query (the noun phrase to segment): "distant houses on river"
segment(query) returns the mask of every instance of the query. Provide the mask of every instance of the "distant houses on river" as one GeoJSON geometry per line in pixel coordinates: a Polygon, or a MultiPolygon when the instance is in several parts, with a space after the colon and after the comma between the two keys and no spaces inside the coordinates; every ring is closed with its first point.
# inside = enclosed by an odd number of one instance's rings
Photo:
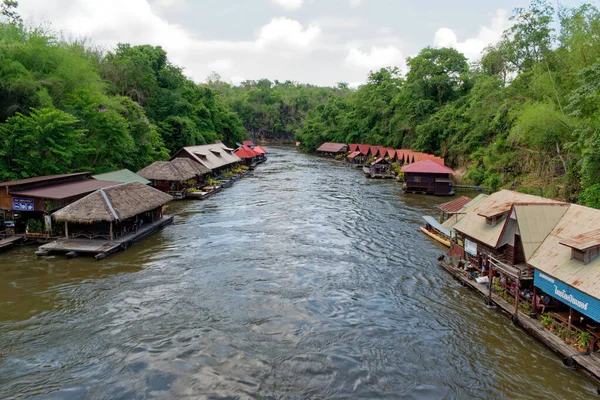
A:
{"type": "Polygon", "coordinates": [[[408,193],[422,193],[443,196],[454,195],[454,187],[451,177],[454,173],[452,169],[446,166],[443,158],[433,155],[414,151],[407,149],[396,149],[373,145],[363,144],[356,144],[330,143],[324,143],[316,150],[318,154],[345,161],[363,170],[364,174],[370,178],[395,179],[404,181],[403,190],[408,193]]]}
{"type": "Polygon", "coordinates": [[[182,148],[168,161],[157,161],[135,173],[125,169],[94,175],[88,172],[36,177],[0,183],[0,251],[8,249],[18,243],[35,241],[44,243],[36,253],[41,256],[53,253],[64,253],[70,256],[90,254],[99,259],[124,248],[154,232],[173,221],[173,217],[166,215],[167,203],[174,199],[196,199],[203,200],[229,186],[266,160],[267,150],[250,142],[243,142],[235,150],[219,142],[212,144],[182,148]]]}

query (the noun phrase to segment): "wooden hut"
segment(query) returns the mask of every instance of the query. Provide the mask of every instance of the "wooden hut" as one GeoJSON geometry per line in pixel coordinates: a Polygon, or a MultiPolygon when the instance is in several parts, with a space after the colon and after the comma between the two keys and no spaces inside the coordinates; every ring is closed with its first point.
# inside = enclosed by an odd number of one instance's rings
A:
{"type": "Polygon", "coordinates": [[[266,161],[267,157],[267,150],[265,150],[262,146],[256,145],[252,150],[256,153],[258,154],[258,159],[259,163],[262,162],[266,161]]]}
{"type": "Polygon", "coordinates": [[[149,186],[138,182],[132,182],[113,186],[101,189],[52,214],[52,218],[56,221],[64,223],[65,231],[65,238],[39,247],[38,255],[45,255],[51,252],[58,252],[75,254],[80,253],[90,253],[100,258],[119,250],[159,229],[165,225],[172,222],[173,217],[165,217],[163,213],[165,204],[174,198],[173,197],[149,186]]]}
{"type": "Polygon", "coordinates": [[[246,145],[243,145],[234,151],[235,155],[241,159],[243,164],[250,168],[254,168],[259,162],[260,154],[252,149],[246,145]]]}
{"type": "Polygon", "coordinates": [[[151,181],[151,185],[157,189],[169,194],[176,198],[183,199],[188,188],[195,188],[203,181],[205,176],[210,174],[210,170],[202,165],[187,158],[176,158],[170,161],[157,161],[139,171],[137,174],[151,181]]]}
{"type": "Polygon", "coordinates": [[[431,159],[426,159],[409,165],[402,166],[402,171],[405,177],[405,191],[409,193],[422,193],[438,195],[454,195],[453,184],[450,177],[455,172],[451,169],[441,165],[431,159]]]}
{"type": "Polygon", "coordinates": [[[189,146],[181,149],[170,159],[172,160],[176,158],[188,158],[210,170],[214,176],[218,176],[223,172],[241,162],[241,159],[234,154],[234,150],[219,142],[213,144],[196,146],[189,146]]]}
{"type": "Polygon", "coordinates": [[[101,188],[118,184],[119,182],[95,180],[90,178],[90,172],[43,176],[0,183],[0,231],[19,234],[27,232],[28,236],[40,236],[43,232],[32,232],[28,225],[31,220],[38,221],[45,227],[41,228],[45,234],[50,234],[53,230],[49,214],[72,203],[88,194],[101,188]]]}
{"type": "Polygon", "coordinates": [[[330,143],[328,142],[323,144],[316,150],[318,154],[329,156],[333,156],[342,155],[346,153],[348,149],[348,145],[341,143],[330,143]]]}
{"type": "Polygon", "coordinates": [[[390,162],[384,158],[381,157],[371,163],[369,174],[370,178],[386,178],[390,179],[395,177],[392,170],[390,162]]]}

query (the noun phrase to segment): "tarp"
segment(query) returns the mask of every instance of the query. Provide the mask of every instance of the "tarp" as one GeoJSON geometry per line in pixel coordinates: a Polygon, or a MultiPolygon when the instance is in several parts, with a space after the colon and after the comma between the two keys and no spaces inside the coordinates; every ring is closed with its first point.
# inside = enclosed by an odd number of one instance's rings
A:
{"type": "Polygon", "coordinates": [[[452,237],[453,236],[451,231],[438,222],[434,217],[430,216],[423,216],[423,218],[427,223],[440,232],[448,236],[448,237],[452,237]]]}

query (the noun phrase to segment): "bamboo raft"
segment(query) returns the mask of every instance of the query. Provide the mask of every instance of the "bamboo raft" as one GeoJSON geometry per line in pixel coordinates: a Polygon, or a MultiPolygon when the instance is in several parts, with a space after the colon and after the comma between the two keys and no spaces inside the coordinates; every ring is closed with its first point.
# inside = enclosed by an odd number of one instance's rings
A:
{"type": "Polygon", "coordinates": [[[485,284],[479,284],[475,280],[471,280],[466,272],[459,269],[441,259],[439,265],[448,272],[464,286],[471,288],[483,296],[488,304],[496,305],[501,311],[510,316],[514,324],[518,326],[559,355],[563,357],[563,365],[571,368],[575,368],[584,373],[596,381],[596,383],[600,383],[600,357],[594,352],[581,354],[575,349],[547,330],[541,323],[541,322],[520,310],[515,312],[515,306],[509,303],[503,298],[492,292],[490,300],[489,291],[485,284]]]}

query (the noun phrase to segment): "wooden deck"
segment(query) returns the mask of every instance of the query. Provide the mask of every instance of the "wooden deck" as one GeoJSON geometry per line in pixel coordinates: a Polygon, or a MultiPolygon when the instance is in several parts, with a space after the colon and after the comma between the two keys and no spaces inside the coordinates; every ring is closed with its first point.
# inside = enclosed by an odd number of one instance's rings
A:
{"type": "Polygon", "coordinates": [[[0,239],[0,252],[6,251],[10,249],[16,244],[23,242],[25,239],[24,235],[15,235],[13,236],[9,236],[3,239],[0,239]]]}
{"type": "Polygon", "coordinates": [[[174,216],[167,216],[153,223],[145,224],[136,232],[128,233],[111,241],[100,239],[60,239],[50,243],[40,246],[36,255],[43,256],[53,253],[70,253],[76,255],[83,254],[88,255],[92,255],[97,259],[102,259],[114,253],[125,249],[134,243],[152,234],[173,222],[174,216]]]}
{"type": "MultiPolygon", "coordinates": [[[[491,301],[502,311],[511,316],[512,321],[523,329],[532,336],[537,339],[563,358],[563,364],[568,366],[577,368],[592,378],[598,383],[600,383],[600,357],[598,353],[584,354],[580,353],[557,336],[545,329],[539,320],[531,317],[520,310],[515,316],[514,312],[515,306],[509,303],[501,297],[493,293],[491,301]]],[[[465,286],[472,288],[478,292],[488,301],[488,297],[489,291],[484,284],[479,284],[474,280],[470,280],[467,273],[449,264],[444,261],[440,261],[440,266],[451,274],[465,286]]]]}

